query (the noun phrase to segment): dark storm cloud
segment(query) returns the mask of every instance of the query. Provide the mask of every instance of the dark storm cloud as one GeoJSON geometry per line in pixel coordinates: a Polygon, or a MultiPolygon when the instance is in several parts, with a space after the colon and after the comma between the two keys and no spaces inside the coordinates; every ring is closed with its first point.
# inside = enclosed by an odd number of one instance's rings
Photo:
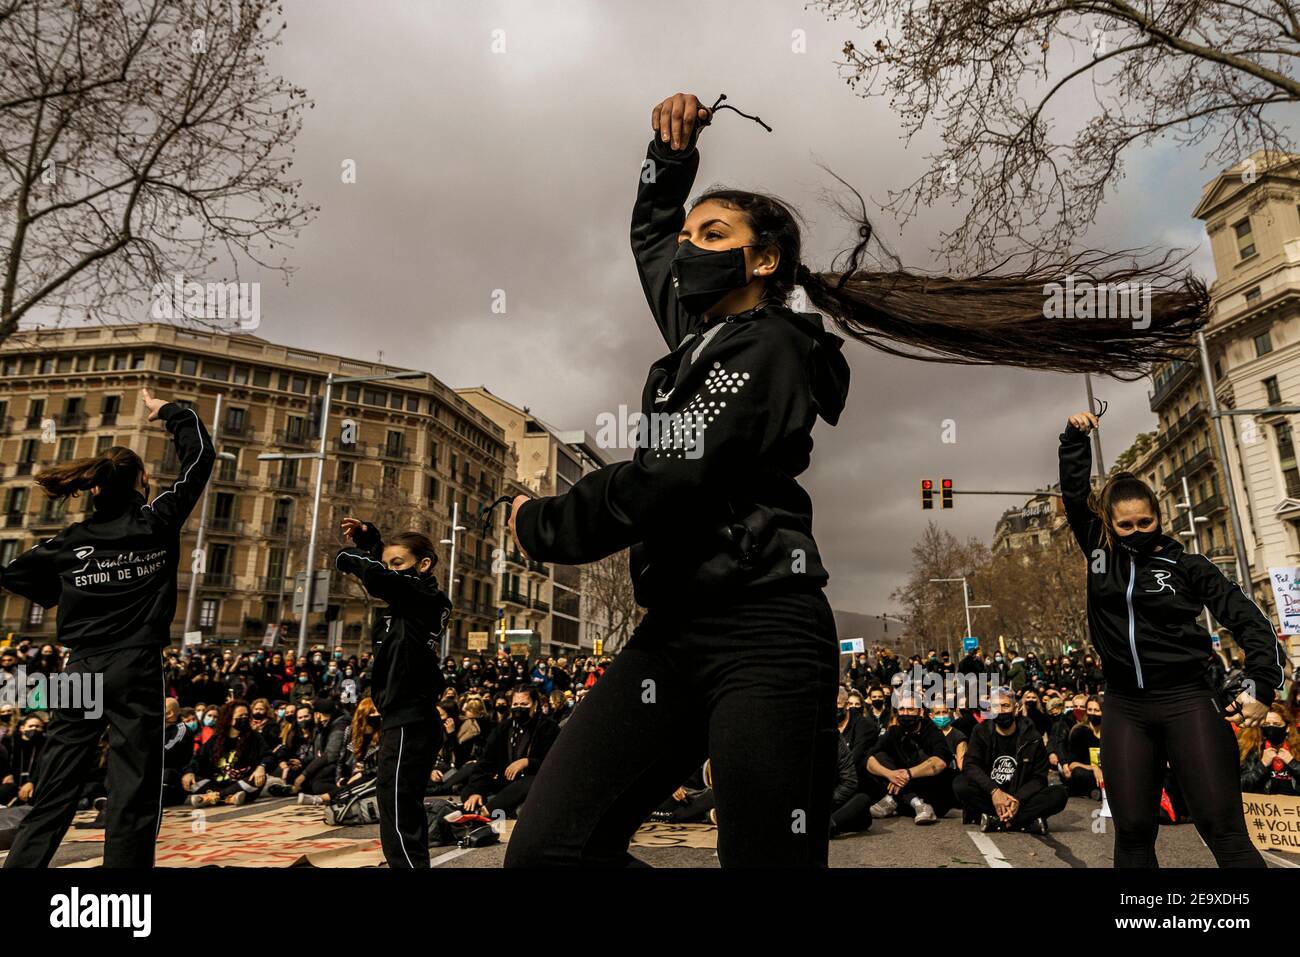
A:
{"type": "MultiPolygon", "coordinates": [[[[297,146],[305,196],[324,208],[292,252],[298,272],[288,287],[269,281],[263,290],[264,336],[284,342],[428,369],[453,386],[484,385],[562,428],[596,429],[596,415],[636,405],[646,368],[663,350],[643,299],[628,246],[628,220],[654,102],[681,90],[711,101],[719,93],[774,126],[774,134],[728,112],[702,137],[698,189],[717,181],[775,192],[799,207],[809,222],[807,260],[819,266],[853,237],[817,194],[833,183],[813,163],[820,159],[875,201],[912,180],[927,150],[920,139],[905,148],[886,102],[855,97],[833,67],[845,39],[864,37],[793,2],[526,3],[299,0],[285,4],[289,28],[276,68],[316,100],[297,146]],[[339,182],[344,160],[357,162],[357,183],[339,182]],[[807,53],[791,52],[794,30],[806,30],[807,53]],[[505,293],[505,315],[491,312],[496,290],[505,293]]],[[[809,486],[814,498],[816,532],[832,573],[830,596],[835,607],[878,613],[907,572],[910,546],[931,515],[957,535],[990,538],[996,517],[1016,499],[960,498],[954,512],[921,513],[917,493],[920,478],[953,477],[960,487],[1033,489],[1055,480],[1055,440],[1067,414],[1085,405],[1080,377],[909,362],[849,344],[853,381],[847,412],[836,430],[819,424],[809,486]],[[956,420],[957,443],[941,442],[943,421],[956,420]]],[[[1130,222],[1110,208],[1098,228],[1121,245],[1200,240],[1189,214],[1206,173],[1167,163],[1135,162],[1123,186],[1141,199],[1142,221],[1130,222]]],[[[1111,405],[1102,434],[1108,461],[1155,421],[1146,407],[1146,384],[1096,383],[1111,405]]],[[[929,267],[934,232],[954,216],[951,210],[927,211],[904,230],[871,207],[880,234],[912,265],[929,267]]]]}

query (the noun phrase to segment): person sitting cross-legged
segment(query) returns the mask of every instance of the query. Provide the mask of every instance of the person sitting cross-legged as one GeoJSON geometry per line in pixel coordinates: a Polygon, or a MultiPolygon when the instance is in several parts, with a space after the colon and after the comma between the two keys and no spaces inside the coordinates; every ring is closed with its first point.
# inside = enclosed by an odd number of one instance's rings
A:
{"type": "Polygon", "coordinates": [[[1008,687],[993,690],[990,699],[990,718],[974,728],[969,739],[962,773],[953,784],[954,793],[964,807],[979,814],[981,831],[1024,830],[1039,834],[1047,833],[1047,819],[1064,810],[1069,796],[1065,785],[1048,783],[1050,765],[1041,735],[1031,718],[1016,715],[1014,694],[1008,687]]]}

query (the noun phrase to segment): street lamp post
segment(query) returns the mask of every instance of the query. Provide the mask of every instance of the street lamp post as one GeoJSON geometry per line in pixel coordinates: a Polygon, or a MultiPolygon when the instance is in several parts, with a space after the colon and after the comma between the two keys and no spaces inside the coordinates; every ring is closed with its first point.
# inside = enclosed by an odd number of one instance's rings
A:
{"type": "Polygon", "coordinates": [[[426,373],[413,371],[380,375],[337,377],[331,372],[327,375],[319,425],[319,444],[317,453],[289,454],[272,453],[259,455],[258,459],[264,461],[277,461],[313,458],[317,460],[317,466],[307,556],[304,565],[305,575],[303,611],[300,623],[298,649],[297,653],[300,657],[306,653],[309,617],[314,596],[313,592],[319,517],[328,434],[328,425],[334,385],[400,379],[424,378],[426,373]]]}
{"type": "Polygon", "coordinates": [[[286,579],[289,574],[290,541],[292,530],[292,520],[295,501],[291,496],[284,495],[279,497],[278,501],[289,503],[290,509],[287,517],[283,558],[276,607],[279,620],[276,624],[276,633],[277,641],[281,639],[280,630],[280,623],[284,621],[283,603],[286,579]]]}
{"type": "MultiPolygon", "coordinates": [[[[1175,503],[1175,508],[1186,511],[1189,522],[1189,527],[1188,531],[1181,533],[1184,537],[1190,537],[1194,554],[1200,554],[1199,537],[1196,523],[1208,523],[1208,518],[1195,515],[1191,502],[1188,483],[1185,474],[1181,479],[1183,494],[1183,501],[1175,503]]],[[[1212,633],[1208,608],[1204,610],[1205,624],[1207,632],[1212,633]]]]}
{"type": "MultiPolygon", "coordinates": [[[[449,544],[448,581],[447,596],[450,601],[454,601],[455,567],[456,561],[458,532],[466,530],[464,526],[458,525],[458,509],[459,503],[453,497],[453,511],[450,538],[440,540],[440,544],[449,544]]],[[[449,629],[444,629],[442,640],[441,657],[445,659],[449,651],[449,629]]]]}
{"type": "MultiPolygon", "coordinates": [[[[195,552],[203,556],[204,575],[206,571],[206,556],[204,552],[205,535],[211,482],[209,481],[205,487],[199,510],[199,521],[195,548],[195,552]]],[[[199,575],[192,557],[190,568],[190,579],[187,597],[183,633],[191,632],[196,599],[197,583],[199,575]]],[[[216,397],[214,416],[214,431],[219,437],[221,424],[220,419],[224,394],[219,393],[216,397]]],[[[221,452],[218,457],[222,459],[231,460],[238,459],[233,453],[221,452]]]]}
{"type": "MultiPolygon", "coordinates": [[[[969,600],[969,594],[966,576],[952,578],[933,578],[928,580],[932,582],[961,582],[963,589],[963,600],[966,622],[966,637],[971,637],[971,620],[970,613],[971,609],[990,608],[991,604],[972,605],[969,600]]],[[[950,640],[948,647],[950,658],[954,655],[950,640]]]]}

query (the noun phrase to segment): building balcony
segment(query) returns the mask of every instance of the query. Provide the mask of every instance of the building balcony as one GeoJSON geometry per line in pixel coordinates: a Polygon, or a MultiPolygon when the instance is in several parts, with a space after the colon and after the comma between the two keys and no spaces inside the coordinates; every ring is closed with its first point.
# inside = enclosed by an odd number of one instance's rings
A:
{"type": "Polygon", "coordinates": [[[531,604],[534,609],[544,613],[549,613],[550,609],[550,603],[539,598],[534,598],[531,604]]]}
{"type": "Polygon", "coordinates": [[[501,594],[501,602],[508,604],[513,604],[525,608],[529,607],[529,598],[517,591],[511,590],[503,590],[501,594]]]}
{"type": "Polygon", "coordinates": [[[215,534],[229,534],[242,535],[246,524],[232,516],[214,516],[209,518],[207,526],[208,531],[215,534]]]}
{"type": "Polygon", "coordinates": [[[57,428],[64,431],[75,431],[83,429],[86,427],[88,416],[82,412],[73,412],[71,413],[63,413],[55,420],[57,428]]]}
{"type": "Polygon", "coordinates": [[[1198,368],[1196,364],[1183,360],[1177,360],[1168,366],[1164,376],[1156,384],[1155,390],[1149,393],[1149,406],[1152,412],[1159,412],[1165,401],[1181,387],[1198,368]]]}
{"type": "Polygon", "coordinates": [[[215,484],[246,486],[251,484],[254,477],[252,472],[246,470],[224,469],[219,467],[213,475],[211,481],[215,484]]]}
{"type": "Polygon", "coordinates": [[[380,452],[382,458],[393,461],[408,463],[412,462],[412,456],[409,448],[397,447],[385,445],[381,447],[380,452]]]}
{"type": "Polygon", "coordinates": [[[32,529],[61,528],[68,523],[68,516],[66,511],[51,513],[42,511],[31,518],[27,526],[32,529]]]}
{"type": "Polygon", "coordinates": [[[238,439],[242,439],[246,440],[251,438],[253,434],[252,426],[247,421],[239,422],[233,422],[227,421],[222,424],[219,431],[220,436],[224,438],[238,439]]]}
{"type": "Polygon", "coordinates": [[[549,577],[550,571],[549,566],[544,563],[528,559],[527,562],[527,567],[532,571],[549,577]]]}
{"type": "Polygon", "coordinates": [[[11,528],[22,527],[24,523],[25,513],[21,512],[9,512],[5,514],[4,527],[11,528]]]}
{"type": "Polygon", "coordinates": [[[34,467],[36,463],[32,462],[18,462],[15,466],[14,476],[31,475],[34,467]]]}
{"type": "Polygon", "coordinates": [[[8,416],[4,416],[0,418],[0,435],[9,435],[14,431],[13,426],[13,418],[8,416]]]}
{"type": "Polygon", "coordinates": [[[1163,483],[1166,490],[1181,491],[1181,479],[1184,475],[1189,478],[1207,466],[1212,466],[1214,462],[1213,452],[1207,447],[1196,453],[1180,465],[1172,470],[1163,483]]]}
{"type": "Polygon", "coordinates": [[[301,432],[280,429],[274,432],[274,445],[281,447],[293,447],[308,448],[318,440],[306,431],[301,432]]]}
{"type": "Polygon", "coordinates": [[[507,562],[523,567],[528,567],[528,561],[521,552],[512,549],[506,552],[505,558],[507,562]]]}
{"type": "Polygon", "coordinates": [[[295,586],[294,581],[288,577],[264,576],[259,576],[257,580],[257,591],[265,593],[278,594],[282,586],[287,598],[291,595],[295,586]]]}
{"type": "Polygon", "coordinates": [[[332,440],[330,447],[335,453],[370,458],[374,458],[378,452],[377,447],[358,442],[349,444],[337,438],[332,440]]]}
{"type": "Polygon", "coordinates": [[[306,490],[307,486],[307,478],[302,476],[277,474],[271,478],[271,486],[276,489],[294,492],[301,492],[306,490]]]}
{"type": "Polygon", "coordinates": [[[117,426],[119,413],[115,411],[110,412],[104,412],[100,414],[99,421],[99,427],[113,427],[117,426]]]}
{"type": "Polygon", "coordinates": [[[199,587],[206,588],[211,588],[232,589],[235,585],[235,575],[232,573],[204,573],[199,587]]]}

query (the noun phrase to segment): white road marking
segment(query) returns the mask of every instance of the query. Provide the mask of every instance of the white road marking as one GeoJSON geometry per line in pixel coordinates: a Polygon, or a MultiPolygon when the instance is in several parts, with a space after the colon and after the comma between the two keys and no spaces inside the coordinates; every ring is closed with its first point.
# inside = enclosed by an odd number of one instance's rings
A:
{"type": "Polygon", "coordinates": [[[989,836],[981,832],[967,831],[968,835],[983,855],[990,868],[1013,868],[1012,864],[1007,861],[989,836]]]}
{"type": "Polygon", "coordinates": [[[1290,868],[1300,868],[1300,863],[1293,862],[1285,859],[1281,856],[1273,852],[1263,851],[1261,853],[1265,858],[1279,866],[1290,868]]]}
{"type": "Polygon", "coordinates": [[[461,848],[440,855],[430,860],[430,867],[436,867],[443,863],[470,853],[473,848],[461,848]]]}

